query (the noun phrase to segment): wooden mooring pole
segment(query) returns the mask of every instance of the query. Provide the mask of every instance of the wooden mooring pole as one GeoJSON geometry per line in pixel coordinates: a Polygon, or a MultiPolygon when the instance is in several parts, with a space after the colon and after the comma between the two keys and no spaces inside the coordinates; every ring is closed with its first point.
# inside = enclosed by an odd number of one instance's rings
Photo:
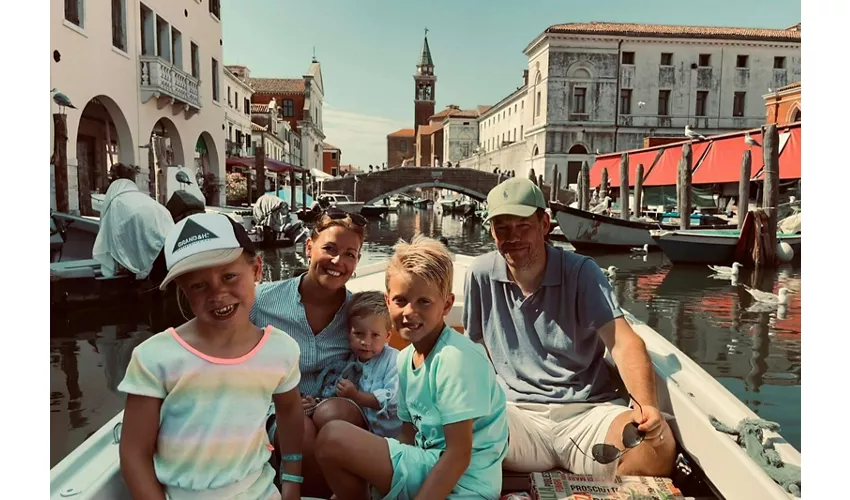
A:
{"type": "Polygon", "coordinates": [[[306,211],[307,203],[307,195],[306,191],[307,187],[307,173],[305,169],[301,175],[301,184],[302,188],[301,195],[302,206],[306,211]]]}
{"type": "Polygon", "coordinates": [[[642,187],[644,169],[643,164],[639,164],[636,169],[635,188],[633,211],[636,217],[640,218],[642,213],[642,193],[643,185],[642,187]]]}
{"type": "MultiPolygon", "coordinates": [[[[777,228],[777,213],[779,181],[779,167],[778,163],[779,151],[779,140],[777,127],[774,123],[765,127],[762,135],[763,139],[764,171],[764,188],[762,205],[768,217],[767,235],[766,240],[768,244],[767,255],[775,255],[777,240],[776,236],[777,228]]],[[[767,265],[774,265],[770,261],[767,265]]]]}
{"type": "Polygon", "coordinates": [[[552,188],[550,191],[550,201],[558,201],[558,192],[560,188],[560,176],[559,169],[556,163],[553,170],[553,183],[552,188]]]}
{"type": "Polygon", "coordinates": [[[67,162],[67,140],[68,142],[66,115],[56,113],[53,115],[54,121],[54,133],[55,137],[54,144],[54,157],[55,161],[54,166],[54,180],[56,195],[56,208],[58,212],[69,213],[69,207],[68,173],[67,162]]]}
{"type": "MultiPolygon", "coordinates": [[[[265,156],[264,147],[259,147],[257,152],[255,154],[255,162],[256,188],[257,192],[256,196],[257,198],[265,194],[265,186],[266,182],[265,173],[265,156]]],[[[254,202],[254,198],[249,197],[249,205],[254,202]]]]}
{"type": "Polygon", "coordinates": [[[297,206],[296,197],[297,196],[296,189],[296,177],[294,169],[290,168],[289,173],[289,177],[291,192],[291,197],[290,210],[295,211],[297,206]]]}
{"type": "Polygon", "coordinates": [[[609,179],[607,167],[603,169],[602,174],[600,190],[599,197],[601,202],[608,194],[608,183],[609,179]]]}
{"type": "Polygon", "coordinates": [[[677,197],[680,226],[681,229],[689,229],[690,225],[691,205],[691,194],[692,148],[690,143],[684,143],[682,150],[682,157],[679,162],[678,167],[677,197]]]}
{"type": "Polygon", "coordinates": [[[749,203],[749,198],[751,170],[751,150],[743,151],[739,182],[737,221],[737,226],[739,230],[743,229],[745,219],[748,211],[749,203]]]}
{"type": "Polygon", "coordinates": [[[584,160],[580,173],[580,209],[585,210],[589,210],[590,198],[590,185],[589,164],[584,160]]]}
{"type": "Polygon", "coordinates": [[[630,220],[629,199],[629,159],[627,153],[622,153],[620,160],[620,204],[621,218],[624,220],[630,220]]]}

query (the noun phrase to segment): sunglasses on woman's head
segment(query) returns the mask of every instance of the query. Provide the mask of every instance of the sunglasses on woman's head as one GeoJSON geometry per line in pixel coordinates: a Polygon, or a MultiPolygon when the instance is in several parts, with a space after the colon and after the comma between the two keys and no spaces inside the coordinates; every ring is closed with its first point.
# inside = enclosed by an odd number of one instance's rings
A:
{"type": "Polygon", "coordinates": [[[368,223],[367,219],[360,214],[356,213],[350,213],[340,209],[336,208],[330,208],[324,211],[324,215],[327,215],[330,219],[335,220],[339,220],[343,219],[348,218],[355,224],[364,228],[368,223]]]}

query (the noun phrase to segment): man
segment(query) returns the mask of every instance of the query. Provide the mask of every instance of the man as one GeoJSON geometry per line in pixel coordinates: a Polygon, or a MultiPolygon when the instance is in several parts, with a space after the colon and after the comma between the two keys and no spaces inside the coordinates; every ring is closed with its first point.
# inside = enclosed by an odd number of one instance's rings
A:
{"type": "Polygon", "coordinates": [[[619,458],[617,473],[623,475],[671,476],[677,450],[672,432],[659,411],[653,369],[643,341],[624,318],[606,277],[592,259],[545,244],[550,225],[545,196],[535,184],[524,178],[511,178],[498,185],[488,194],[488,218],[498,250],[476,258],[465,280],[464,328],[472,340],[485,344],[507,396],[510,440],[504,468],[522,473],[562,468],[578,474],[604,474],[608,466],[595,462],[591,450],[596,443],[609,443],[623,451],[623,428],[634,421],[645,434],[644,441],[619,458]],[[610,351],[629,394],[618,392],[616,379],[604,358],[605,346],[610,351]],[[629,395],[638,403],[628,409],[629,395]]]}

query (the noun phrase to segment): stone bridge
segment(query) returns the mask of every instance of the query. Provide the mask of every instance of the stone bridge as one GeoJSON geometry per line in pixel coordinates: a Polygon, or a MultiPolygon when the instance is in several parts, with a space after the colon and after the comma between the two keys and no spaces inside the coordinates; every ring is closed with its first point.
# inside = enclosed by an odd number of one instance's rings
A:
{"type": "MultiPolygon", "coordinates": [[[[479,201],[486,201],[487,193],[505,178],[493,173],[469,168],[403,167],[399,167],[351,176],[325,180],[323,184],[323,191],[343,192],[356,201],[361,201],[367,204],[373,203],[380,199],[417,188],[432,188],[445,189],[466,195],[479,201]]],[[[559,194],[562,202],[568,201],[573,193],[562,189],[559,194]]],[[[549,200],[550,187],[544,184],[543,190],[549,200]]]]}

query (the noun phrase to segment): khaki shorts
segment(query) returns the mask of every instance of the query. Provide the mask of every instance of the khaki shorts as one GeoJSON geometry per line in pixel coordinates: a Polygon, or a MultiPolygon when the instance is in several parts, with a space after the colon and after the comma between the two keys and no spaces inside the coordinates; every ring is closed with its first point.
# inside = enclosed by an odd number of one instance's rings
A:
{"type": "Polygon", "coordinates": [[[607,467],[582,454],[582,450],[590,456],[593,444],[604,443],[609,429],[616,417],[625,412],[632,411],[623,399],[610,402],[598,403],[543,404],[507,402],[507,416],[510,434],[508,452],[503,464],[506,470],[518,472],[540,472],[558,468],[566,469],[576,474],[605,474],[607,467]],[[580,452],[571,441],[570,437],[581,447],[580,452]]]}

